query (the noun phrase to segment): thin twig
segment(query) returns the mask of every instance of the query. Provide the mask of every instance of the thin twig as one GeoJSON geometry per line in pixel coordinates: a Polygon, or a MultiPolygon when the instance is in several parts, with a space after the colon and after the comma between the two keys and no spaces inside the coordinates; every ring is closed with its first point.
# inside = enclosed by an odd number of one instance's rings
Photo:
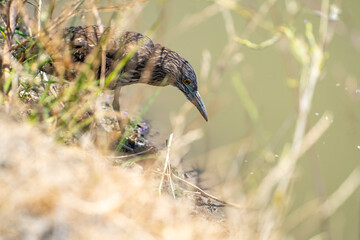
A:
{"type": "Polygon", "coordinates": [[[360,186],[360,168],[355,168],[351,174],[347,178],[323,203],[319,205],[318,199],[314,199],[310,201],[305,204],[288,216],[288,220],[286,224],[287,225],[287,229],[291,230],[306,220],[312,217],[320,212],[322,217],[326,219],[330,217],[335,213],[338,208],[344,204],[344,202],[350,198],[360,186]]]}
{"type": "Polygon", "coordinates": [[[65,14],[65,16],[60,16],[56,19],[54,21],[51,25],[48,30],[51,31],[56,28],[61,24],[75,15],[78,10],[79,7],[83,4],[84,0],[78,0],[77,2],[73,4],[73,6],[70,11],[65,14]]]}
{"type": "Polygon", "coordinates": [[[8,80],[10,78],[11,64],[11,47],[13,39],[13,37],[16,25],[16,20],[18,11],[17,0],[10,0],[7,2],[6,9],[7,18],[6,21],[6,37],[4,41],[4,48],[2,60],[3,76],[2,80],[0,83],[0,89],[2,90],[4,86],[4,85],[8,80]]]}
{"type": "Polygon", "coordinates": [[[41,30],[41,16],[42,4],[42,0],[38,0],[38,4],[37,15],[37,21],[38,19],[37,24],[38,24],[37,28],[37,31],[40,32],[41,30]]]}
{"type": "Polygon", "coordinates": [[[323,214],[323,216],[328,218],[334,214],[338,208],[342,206],[347,199],[359,188],[360,184],[360,168],[355,168],[352,172],[343,183],[339,186],[337,190],[332,193],[331,195],[323,204],[319,209],[323,214]]]}
{"type": "Polygon", "coordinates": [[[148,152],[154,148],[155,147],[150,147],[150,148],[140,152],[136,153],[123,156],[106,156],[106,158],[111,159],[124,159],[132,157],[135,157],[143,154],[147,152],[148,152]]]}
{"type": "Polygon", "coordinates": [[[171,173],[172,176],[182,182],[188,185],[193,188],[201,194],[202,196],[210,198],[219,202],[225,205],[226,205],[238,208],[247,208],[247,207],[239,205],[240,204],[230,203],[232,202],[227,202],[216,197],[206,192],[199,187],[192,183],[185,180],[178,176],[173,173],[171,173]]]}
{"type": "Polygon", "coordinates": [[[263,180],[258,189],[257,200],[258,204],[263,206],[271,199],[270,195],[274,192],[272,191],[276,184],[282,181],[285,173],[292,169],[294,163],[291,161],[294,159],[299,159],[310,147],[314,145],[317,141],[324,133],[330,126],[332,122],[332,116],[326,113],[306,135],[302,139],[297,147],[291,149],[288,154],[282,156],[277,166],[272,169],[263,180]]]}
{"type": "Polygon", "coordinates": [[[171,177],[171,173],[170,156],[170,149],[173,137],[173,133],[171,133],[169,139],[167,147],[167,151],[166,158],[164,166],[164,168],[160,182],[158,192],[159,190],[159,194],[161,197],[162,188],[165,176],[168,171],[168,173],[169,181],[173,196],[175,198],[174,188],[172,182],[171,177]]]}
{"type": "MultiPolygon", "coordinates": [[[[118,11],[120,10],[132,8],[142,3],[149,1],[150,0],[138,0],[136,1],[123,3],[115,5],[109,6],[98,6],[97,8],[98,10],[103,12],[106,11],[114,11],[114,10],[118,11]]],[[[80,11],[80,13],[85,13],[90,12],[93,10],[90,8],[85,8],[80,11]]]]}
{"type": "MultiPolygon", "coordinates": [[[[105,42],[103,46],[101,46],[101,57],[100,76],[100,87],[103,88],[105,87],[105,80],[106,62],[106,44],[105,42]]],[[[94,2],[93,5],[92,10],[96,20],[97,25],[99,26],[100,34],[102,36],[104,32],[104,27],[101,20],[98,9],[95,4],[94,2]]]]}
{"type": "Polygon", "coordinates": [[[78,2],[74,4],[72,8],[65,17],[61,16],[60,16],[51,23],[49,28],[43,27],[46,28],[41,30],[43,31],[38,31],[32,36],[31,36],[24,40],[20,43],[14,46],[9,50],[11,51],[15,50],[18,48],[22,46],[31,40],[34,40],[34,38],[38,37],[41,33],[42,32],[46,29],[47,31],[51,31],[56,28],[61,24],[67,20],[75,15],[78,9],[84,1],[85,0],[79,0],[78,2]]]}

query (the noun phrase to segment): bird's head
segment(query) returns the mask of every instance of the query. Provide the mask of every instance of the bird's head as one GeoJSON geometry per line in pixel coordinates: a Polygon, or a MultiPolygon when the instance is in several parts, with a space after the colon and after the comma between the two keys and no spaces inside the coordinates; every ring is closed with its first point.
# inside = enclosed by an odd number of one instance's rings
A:
{"type": "Polygon", "coordinates": [[[175,81],[173,81],[172,85],[176,87],[181,91],[183,92],[187,99],[195,105],[199,111],[206,121],[208,121],[208,118],[205,106],[200,95],[198,91],[197,82],[197,78],[194,70],[190,64],[190,63],[180,56],[179,57],[176,61],[177,62],[176,66],[178,69],[177,74],[175,74],[175,81]]]}
{"type": "Polygon", "coordinates": [[[197,84],[197,80],[196,75],[194,70],[188,61],[175,52],[157,43],[154,48],[152,57],[149,62],[148,66],[150,66],[149,69],[152,69],[152,76],[151,81],[146,83],[153,85],[162,86],[171,85],[176,87],[182,92],[183,92],[187,99],[195,105],[199,111],[206,121],[208,121],[208,118],[205,106],[202,100],[198,91],[197,84]]]}

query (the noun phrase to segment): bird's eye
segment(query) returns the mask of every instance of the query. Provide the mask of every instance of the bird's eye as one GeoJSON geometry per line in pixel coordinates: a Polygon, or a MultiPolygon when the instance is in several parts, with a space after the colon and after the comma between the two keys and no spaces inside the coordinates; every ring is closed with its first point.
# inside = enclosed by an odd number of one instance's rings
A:
{"type": "Polygon", "coordinates": [[[183,81],[186,85],[190,85],[191,83],[192,82],[188,79],[184,79],[183,81]]]}

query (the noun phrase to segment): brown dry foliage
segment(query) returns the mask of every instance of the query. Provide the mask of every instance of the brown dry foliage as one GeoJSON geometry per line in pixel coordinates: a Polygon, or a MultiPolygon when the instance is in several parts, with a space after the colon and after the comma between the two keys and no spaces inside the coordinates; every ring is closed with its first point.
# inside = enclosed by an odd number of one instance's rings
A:
{"type": "Polygon", "coordinates": [[[45,135],[35,127],[6,118],[1,116],[0,123],[0,184],[0,214],[0,239],[20,239],[24,238],[41,239],[178,239],[222,239],[227,237],[227,228],[217,220],[212,220],[204,214],[191,214],[191,203],[185,199],[175,201],[166,196],[159,197],[156,190],[158,180],[152,176],[144,176],[139,169],[125,169],[112,166],[111,162],[100,156],[96,151],[64,146],[54,142],[53,138],[45,135]]]}

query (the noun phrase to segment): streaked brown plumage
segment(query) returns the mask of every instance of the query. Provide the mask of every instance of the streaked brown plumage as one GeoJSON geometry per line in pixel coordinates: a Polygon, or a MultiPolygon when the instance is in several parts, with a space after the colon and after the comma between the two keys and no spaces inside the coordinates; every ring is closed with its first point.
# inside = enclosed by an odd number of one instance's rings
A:
{"type": "MultiPolygon", "coordinates": [[[[123,32],[119,33],[113,28],[102,27],[103,32],[102,34],[100,26],[77,26],[64,29],[64,37],[72,53],[72,60],[74,64],[85,62],[90,53],[103,41],[107,42],[103,45],[106,46],[105,57],[106,58],[105,71],[106,76],[110,74],[122,59],[135,52],[135,53],[121,70],[115,81],[111,82],[108,87],[115,89],[115,94],[113,106],[117,111],[119,107],[118,101],[120,88],[124,86],[139,83],[144,83],[156,86],[162,86],[171,85],[176,87],[184,93],[188,100],[192,102],[198,109],[207,122],[208,121],[206,110],[202,100],[197,90],[197,86],[196,75],[191,65],[185,59],[175,52],[159,44],[154,44],[151,39],[139,33],[133,32],[123,32]]],[[[71,78],[74,74],[74,71],[70,71],[67,78],[71,78]]],[[[100,77],[101,67],[98,67],[98,77],[100,77]]]]}

